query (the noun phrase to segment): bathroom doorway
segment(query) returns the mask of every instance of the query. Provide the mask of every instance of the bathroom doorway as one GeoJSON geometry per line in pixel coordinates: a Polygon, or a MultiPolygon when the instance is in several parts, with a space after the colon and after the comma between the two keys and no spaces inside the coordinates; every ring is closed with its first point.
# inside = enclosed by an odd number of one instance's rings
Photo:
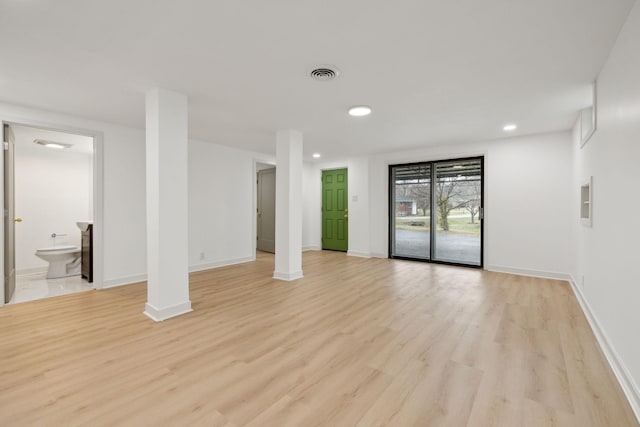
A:
{"type": "Polygon", "coordinates": [[[94,252],[93,223],[95,206],[95,137],[91,136],[16,123],[3,123],[4,145],[4,268],[5,274],[4,303],[17,303],[93,289],[94,252]]]}

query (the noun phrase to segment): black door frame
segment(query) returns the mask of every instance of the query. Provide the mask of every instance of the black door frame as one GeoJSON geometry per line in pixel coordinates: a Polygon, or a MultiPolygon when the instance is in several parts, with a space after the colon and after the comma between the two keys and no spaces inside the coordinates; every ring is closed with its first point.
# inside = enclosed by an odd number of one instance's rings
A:
{"type": "Polygon", "coordinates": [[[389,165],[388,174],[388,202],[389,206],[388,213],[388,258],[415,261],[457,266],[472,268],[483,269],[484,265],[484,156],[474,156],[472,157],[467,157],[429,161],[389,165]],[[480,264],[476,265],[437,260],[433,260],[434,242],[436,237],[434,232],[437,225],[432,219],[435,215],[431,214],[430,227],[430,236],[429,259],[405,257],[392,255],[392,245],[393,229],[395,224],[395,207],[394,198],[395,188],[392,170],[394,167],[428,165],[430,166],[431,206],[433,206],[435,187],[436,164],[441,163],[460,161],[466,161],[470,160],[479,160],[480,164],[481,196],[479,214],[481,240],[480,241],[480,264]]]}

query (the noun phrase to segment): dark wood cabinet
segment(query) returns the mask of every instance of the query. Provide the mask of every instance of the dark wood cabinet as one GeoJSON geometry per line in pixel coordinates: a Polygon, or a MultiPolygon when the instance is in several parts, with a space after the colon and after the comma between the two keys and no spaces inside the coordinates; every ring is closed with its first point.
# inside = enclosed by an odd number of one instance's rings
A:
{"type": "Polygon", "coordinates": [[[82,278],[86,279],[89,283],[93,283],[93,224],[89,224],[86,230],[82,232],[81,264],[81,272],[82,278]]]}

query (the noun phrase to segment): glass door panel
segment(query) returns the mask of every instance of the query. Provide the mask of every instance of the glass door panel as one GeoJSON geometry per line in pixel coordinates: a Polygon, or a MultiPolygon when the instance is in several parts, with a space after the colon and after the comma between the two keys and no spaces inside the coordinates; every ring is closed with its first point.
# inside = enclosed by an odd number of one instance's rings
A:
{"type": "Polygon", "coordinates": [[[482,240],[481,234],[482,196],[482,159],[477,158],[440,162],[435,163],[434,213],[436,229],[433,241],[433,259],[437,261],[482,266],[481,248],[482,240]]]}
{"type": "Polygon", "coordinates": [[[431,164],[419,164],[417,165],[410,165],[392,166],[391,171],[390,211],[391,227],[391,256],[395,257],[412,258],[426,260],[430,259],[431,247],[431,173],[431,164]]]}

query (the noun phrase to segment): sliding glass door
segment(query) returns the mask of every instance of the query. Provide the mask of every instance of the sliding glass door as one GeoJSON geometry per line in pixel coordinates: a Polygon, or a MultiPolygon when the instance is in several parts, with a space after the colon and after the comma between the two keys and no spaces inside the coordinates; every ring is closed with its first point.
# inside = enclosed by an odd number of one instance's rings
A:
{"type": "Polygon", "coordinates": [[[413,259],[482,267],[483,189],[483,157],[390,166],[390,257],[413,259]]]}
{"type": "Polygon", "coordinates": [[[416,164],[399,167],[392,167],[391,174],[393,200],[391,204],[392,215],[391,228],[392,255],[399,257],[429,260],[431,243],[430,235],[431,231],[431,164],[416,164]]]}

